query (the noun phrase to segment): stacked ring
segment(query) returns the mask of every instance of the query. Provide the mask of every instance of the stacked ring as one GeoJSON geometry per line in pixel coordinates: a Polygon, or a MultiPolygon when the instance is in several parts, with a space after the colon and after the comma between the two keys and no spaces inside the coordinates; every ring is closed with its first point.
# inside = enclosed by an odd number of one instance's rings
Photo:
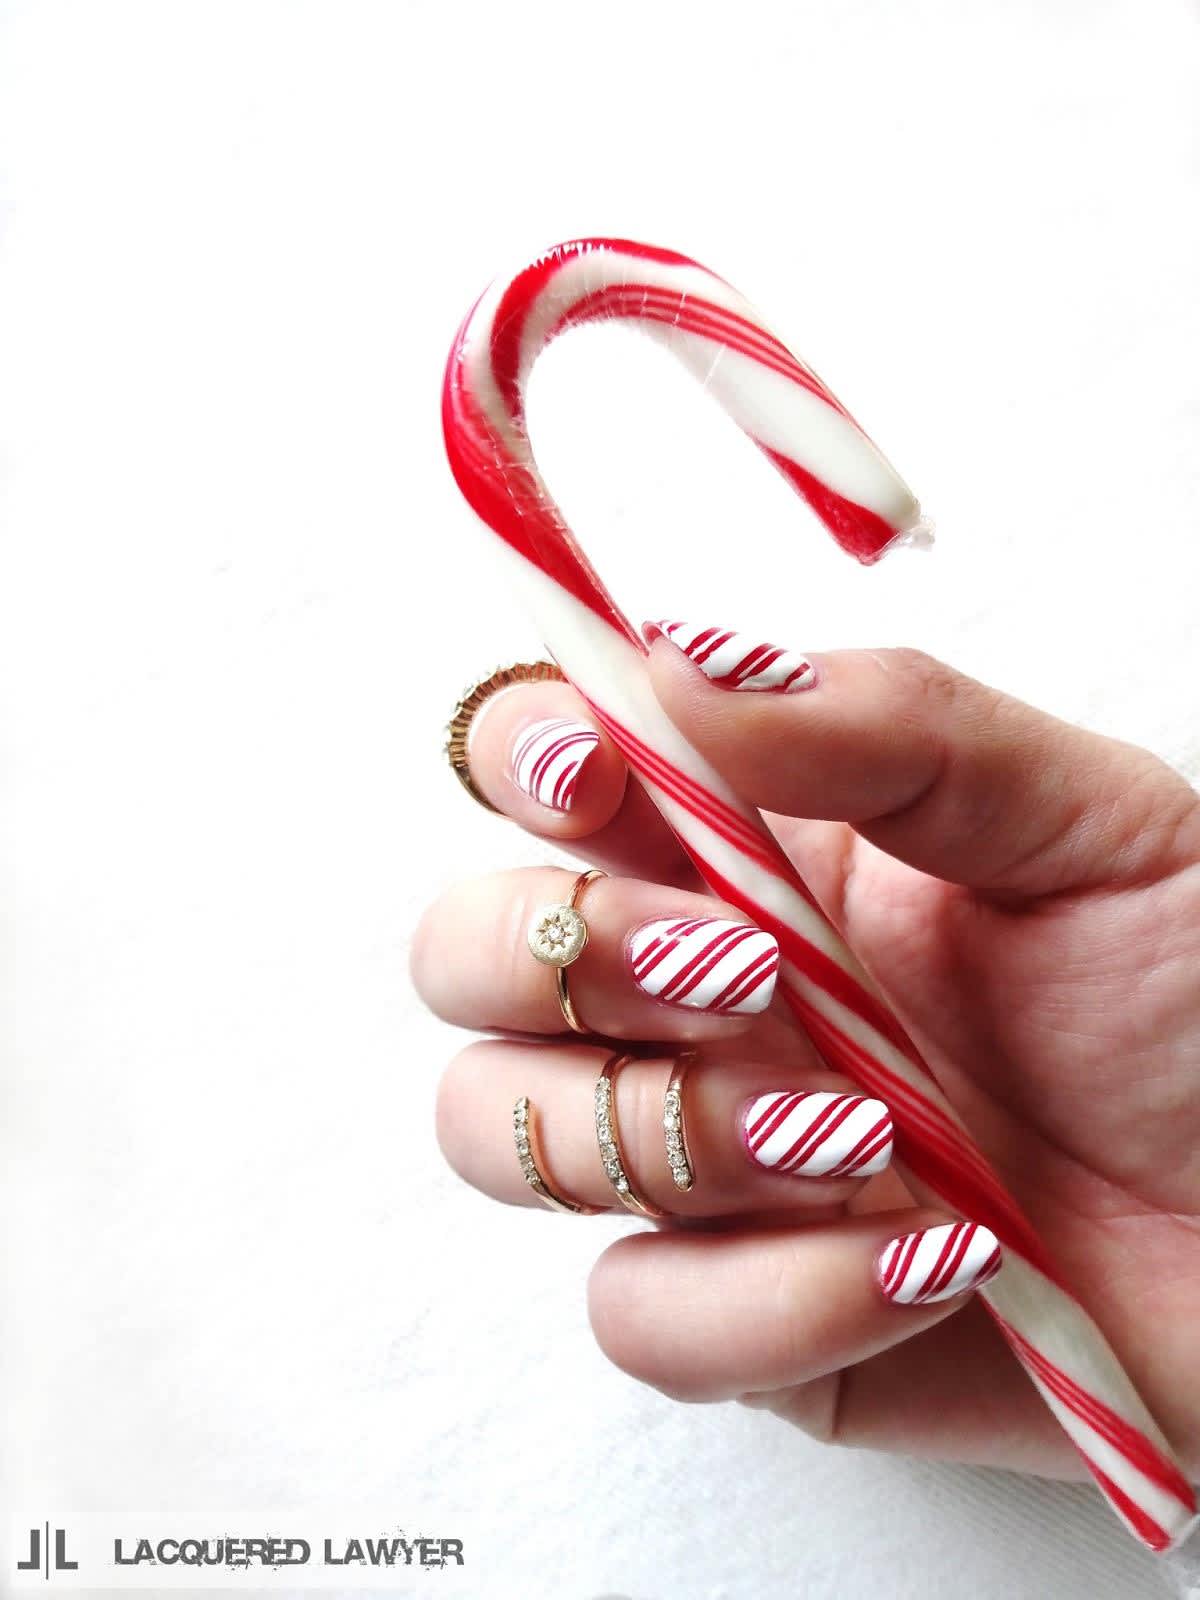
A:
{"type": "Polygon", "coordinates": [[[685,1051],[676,1057],[664,1096],[663,1121],[667,1156],[676,1188],[684,1193],[694,1187],[695,1173],[686,1137],[683,1102],[683,1084],[687,1071],[696,1058],[695,1052],[685,1051]]]}
{"type": "Polygon", "coordinates": [[[601,1209],[566,1199],[547,1182],[545,1175],[545,1163],[538,1136],[533,1107],[527,1096],[520,1096],[515,1103],[513,1113],[514,1140],[523,1176],[531,1189],[548,1209],[578,1215],[594,1215],[601,1209]]]}
{"type": "Polygon", "coordinates": [[[631,1211],[644,1217],[658,1219],[667,1215],[635,1191],[630,1180],[624,1158],[619,1133],[614,1090],[615,1079],[621,1068],[635,1058],[619,1052],[609,1057],[602,1069],[594,1090],[594,1108],[596,1132],[604,1170],[621,1204],[631,1211]]]}
{"type": "MultiPolygon", "coordinates": [[[[615,1099],[615,1081],[621,1069],[636,1057],[619,1051],[607,1057],[594,1087],[593,1108],[595,1130],[602,1166],[621,1206],[645,1218],[659,1220],[669,1215],[637,1192],[630,1179],[619,1133],[615,1099]]],[[[548,1180],[532,1104],[524,1094],[514,1103],[513,1126],[517,1157],[526,1183],[549,1209],[579,1215],[593,1215],[605,1209],[569,1200],[548,1180]]],[[[696,1181],[685,1134],[682,1097],[684,1077],[696,1054],[686,1050],[675,1059],[664,1097],[663,1118],[667,1158],[676,1187],[685,1193],[696,1181]]]]}

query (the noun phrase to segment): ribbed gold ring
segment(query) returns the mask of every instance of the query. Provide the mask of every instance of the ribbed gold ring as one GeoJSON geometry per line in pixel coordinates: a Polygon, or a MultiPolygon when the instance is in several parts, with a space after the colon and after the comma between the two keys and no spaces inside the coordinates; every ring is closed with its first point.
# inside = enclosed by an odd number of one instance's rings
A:
{"type": "Polygon", "coordinates": [[[499,690],[518,684],[550,681],[565,682],[563,672],[554,664],[545,660],[532,663],[517,663],[497,669],[486,678],[467,688],[459,699],[447,728],[445,751],[449,765],[468,794],[479,804],[489,811],[497,810],[475,786],[471,777],[467,753],[467,747],[472,720],[486,701],[499,690]]]}
{"type": "Polygon", "coordinates": [[[588,926],[578,907],[583,890],[593,881],[607,875],[599,869],[588,869],[576,878],[564,902],[542,906],[534,914],[526,934],[531,955],[540,962],[556,968],[556,991],[561,1013],[573,1033],[586,1035],[590,1031],[582,1021],[571,998],[566,970],[582,954],[588,939],[588,926]]]}
{"type": "Polygon", "coordinates": [[[616,1076],[623,1066],[636,1058],[618,1051],[606,1060],[595,1086],[594,1097],[595,1124],[601,1159],[606,1174],[622,1205],[634,1213],[647,1218],[659,1219],[668,1215],[635,1191],[630,1180],[621,1145],[616,1114],[614,1086],[616,1076]]]}

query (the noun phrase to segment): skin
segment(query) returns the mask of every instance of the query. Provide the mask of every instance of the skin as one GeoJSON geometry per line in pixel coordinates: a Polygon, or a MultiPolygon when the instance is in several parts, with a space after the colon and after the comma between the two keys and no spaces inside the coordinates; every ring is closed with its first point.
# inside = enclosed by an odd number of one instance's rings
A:
{"type": "MultiPolygon", "coordinates": [[[[686,737],[766,817],[821,903],[917,1041],[940,1083],[1115,1348],[1190,1473],[1200,1472],[1200,796],[1150,753],[1067,726],[913,651],[843,652],[817,658],[817,684],[797,694],[734,692],[715,686],[667,640],[657,640],[648,663],[658,699],[686,737]]],[[[789,1177],[753,1168],[741,1146],[737,1115],[746,1096],[765,1090],[840,1087],[778,1005],[757,1019],[710,1019],[669,1010],[638,995],[623,963],[624,929],[675,908],[737,915],[702,894],[690,866],[607,740],[584,770],[571,813],[551,813],[516,789],[507,757],[519,729],[544,716],[588,716],[566,684],[506,690],[477,716],[469,755],[476,785],[521,827],[621,876],[588,888],[592,941],[571,978],[582,1015],[615,1037],[698,1043],[703,1058],[688,1086],[688,1127],[700,1178],[689,1196],[674,1194],[660,1150],[664,1060],[639,1062],[618,1080],[619,1119],[635,1184],[682,1221],[625,1237],[600,1255],[588,1287],[592,1323],[601,1348],[627,1372],[683,1400],[741,1399],[836,1442],[1078,1477],[1081,1464],[972,1295],[926,1307],[896,1307],[878,1293],[874,1264],[889,1238],[948,1218],[914,1204],[891,1171],[863,1183],[789,1177]]],[[[512,1152],[509,1113],[518,1092],[539,1107],[546,1161],[562,1189],[596,1206],[611,1203],[590,1127],[590,1087],[606,1052],[563,1037],[550,977],[523,952],[524,923],[535,905],[561,897],[574,873],[537,869],[459,886],[429,910],[414,941],[413,979],[436,1011],[461,1025],[522,1036],[472,1046],[449,1066],[439,1098],[439,1139],[455,1170],[497,1199],[529,1205],[512,1152]],[[490,925],[495,939],[453,940],[467,917],[490,925]]]]}

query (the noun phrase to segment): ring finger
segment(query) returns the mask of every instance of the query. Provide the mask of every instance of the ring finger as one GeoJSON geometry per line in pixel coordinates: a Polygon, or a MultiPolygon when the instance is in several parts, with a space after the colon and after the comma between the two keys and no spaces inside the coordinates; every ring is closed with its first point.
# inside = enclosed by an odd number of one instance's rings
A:
{"type": "Polygon", "coordinates": [[[752,1062],[696,1058],[679,1086],[679,1109],[663,1113],[672,1059],[630,1059],[614,1077],[611,1108],[597,1116],[595,1087],[610,1051],[587,1046],[551,1046],[492,1040],[473,1045],[456,1057],[443,1079],[438,1098],[438,1136],[450,1165],[471,1184],[505,1203],[539,1204],[524,1175],[514,1138],[528,1137],[524,1120],[514,1129],[514,1104],[526,1098],[536,1119],[533,1160],[551,1193],[592,1208],[621,1205],[614,1175],[606,1169],[602,1143],[616,1145],[621,1171],[634,1195],[671,1215],[699,1217],[842,1206],[866,1179],[886,1169],[892,1150],[892,1124],[886,1107],[822,1068],[766,1067],[752,1062]],[[684,1191],[672,1176],[682,1143],[695,1181],[684,1191]]]}

